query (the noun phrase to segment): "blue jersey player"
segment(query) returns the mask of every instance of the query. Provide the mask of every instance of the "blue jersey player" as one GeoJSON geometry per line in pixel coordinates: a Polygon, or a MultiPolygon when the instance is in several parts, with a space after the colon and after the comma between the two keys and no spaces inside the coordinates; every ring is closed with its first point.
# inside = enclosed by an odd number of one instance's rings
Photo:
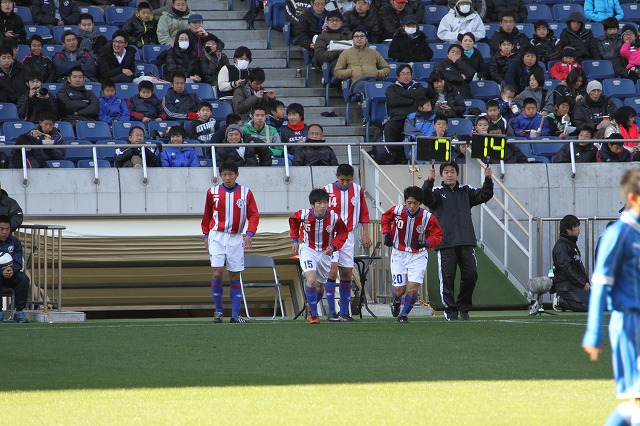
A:
{"type": "Polygon", "coordinates": [[[609,333],[612,351],[612,363],[616,394],[619,399],[629,399],[633,401],[619,405],[609,416],[606,425],[632,425],[640,424],[640,367],[638,359],[640,352],[640,168],[626,170],[621,180],[621,190],[627,204],[630,208],[621,215],[620,219],[606,229],[601,239],[591,283],[591,293],[589,303],[587,328],[582,344],[592,361],[596,361],[600,352],[603,338],[602,319],[605,308],[610,300],[612,311],[609,326],[609,333]]]}

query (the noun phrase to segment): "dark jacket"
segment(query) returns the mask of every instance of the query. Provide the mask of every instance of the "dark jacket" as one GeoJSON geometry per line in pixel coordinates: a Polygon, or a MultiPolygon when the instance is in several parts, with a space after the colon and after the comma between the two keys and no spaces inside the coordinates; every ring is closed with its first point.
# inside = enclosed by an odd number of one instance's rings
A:
{"type": "MultiPolygon", "coordinates": [[[[231,160],[236,162],[239,167],[250,166],[264,166],[262,167],[272,166],[272,156],[271,151],[261,139],[247,135],[243,135],[243,143],[252,143],[256,146],[245,146],[244,151],[241,156],[242,149],[231,144],[224,147],[217,147],[215,151],[217,164],[220,164],[224,161],[231,160]]],[[[224,142],[228,143],[225,138],[224,142]]]]}
{"type": "Polygon", "coordinates": [[[131,120],[136,121],[141,121],[145,117],[155,120],[158,118],[166,119],[168,117],[163,108],[162,101],[154,94],[149,98],[142,98],[138,95],[133,96],[127,100],[127,106],[130,112],[131,120]]]}
{"type": "Polygon", "coordinates": [[[403,29],[399,29],[393,37],[389,49],[389,58],[401,62],[430,62],[433,56],[433,51],[430,47],[426,36],[423,32],[417,31],[413,36],[409,36],[403,29]]]}
{"type": "Polygon", "coordinates": [[[628,150],[623,148],[619,154],[615,154],[609,147],[609,145],[606,140],[602,142],[602,148],[596,152],[596,156],[597,162],[628,162],[632,160],[631,155],[628,150]]]}
{"type": "Polygon", "coordinates": [[[217,84],[218,73],[223,66],[229,66],[229,61],[227,55],[223,53],[219,59],[216,55],[209,56],[205,53],[200,56],[198,60],[198,74],[201,78],[201,82],[214,85],[217,84]]]}
{"type": "Polygon", "coordinates": [[[48,100],[36,96],[30,97],[28,92],[20,96],[17,103],[18,115],[23,120],[37,123],[41,114],[45,112],[51,112],[57,116],[56,98],[50,92],[48,100]]]}
{"type": "Polygon", "coordinates": [[[352,31],[361,26],[367,29],[369,43],[377,43],[381,42],[381,33],[378,21],[378,16],[376,12],[373,8],[370,8],[364,16],[361,16],[353,9],[347,12],[343,16],[343,23],[345,27],[352,31]]]}
{"type": "Polygon", "coordinates": [[[391,120],[405,120],[408,114],[415,112],[417,108],[416,101],[417,99],[427,97],[427,89],[419,83],[414,81],[410,87],[406,90],[397,80],[394,85],[387,87],[385,94],[387,102],[387,110],[391,120]]]}
{"type": "Polygon", "coordinates": [[[445,185],[434,187],[434,181],[426,180],[422,187],[425,196],[424,203],[436,217],[442,229],[444,236],[442,242],[435,248],[440,249],[461,246],[476,246],[476,238],[471,215],[471,208],[475,206],[486,202],[493,197],[493,180],[487,176],[481,188],[474,188],[468,185],[462,185],[457,182],[453,189],[445,185]]]}
{"type": "Polygon", "coordinates": [[[581,12],[572,12],[567,19],[567,27],[562,32],[560,36],[560,43],[563,48],[569,46],[573,47],[576,51],[576,59],[579,63],[586,59],[599,59],[599,51],[596,39],[594,37],[592,31],[584,28],[585,19],[581,12]],[[574,21],[581,22],[581,28],[576,32],[570,29],[569,21],[574,21]]]}
{"type": "MultiPolygon", "coordinates": [[[[391,39],[396,32],[402,27],[401,23],[404,18],[412,14],[406,7],[398,14],[388,2],[378,10],[378,21],[381,34],[381,41],[387,39],[391,39]]],[[[422,20],[422,17],[418,17],[419,20],[422,20]]]]}
{"type": "Polygon", "coordinates": [[[435,106],[436,101],[440,100],[440,94],[432,88],[428,88],[426,92],[427,97],[433,100],[434,104],[434,112],[444,114],[449,118],[458,117],[462,117],[466,108],[464,101],[464,99],[469,98],[458,89],[447,82],[445,82],[443,93],[444,97],[447,102],[447,106],[451,108],[448,110],[444,110],[435,106]]]}
{"type": "Polygon", "coordinates": [[[233,110],[245,120],[254,106],[259,105],[264,106],[268,112],[269,110],[268,105],[269,99],[265,94],[262,98],[258,98],[255,91],[247,83],[246,85],[236,88],[233,94],[233,110]]]}
{"type": "MultiPolygon", "coordinates": [[[[513,53],[518,53],[519,49],[530,43],[529,38],[523,33],[514,27],[511,33],[512,38],[513,36],[514,44],[513,53]]],[[[500,50],[499,45],[503,38],[506,33],[500,27],[491,37],[489,42],[491,55],[495,55],[500,50]]]]}
{"type": "MultiPolygon", "coordinates": [[[[203,143],[210,143],[212,137],[219,128],[219,124],[212,116],[206,123],[199,119],[193,121],[190,127],[189,135],[189,139],[197,140],[203,143]]],[[[205,149],[208,151],[211,149],[207,148],[205,149]]]]}
{"type": "MultiPolygon", "coordinates": [[[[45,150],[35,149],[25,150],[26,156],[26,168],[47,168],[46,160],[43,154],[45,150]]],[[[13,168],[18,169],[23,168],[22,155],[22,150],[17,143],[12,151],[12,162],[13,168]]],[[[34,139],[28,143],[31,144],[36,144],[34,139]]]]}
{"type": "Polygon", "coordinates": [[[305,49],[312,50],[310,46],[315,35],[321,34],[323,25],[324,25],[326,17],[326,11],[321,15],[317,15],[312,8],[303,13],[295,27],[295,34],[299,45],[305,49]]]}
{"type": "Polygon", "coordinates": [[[316,61],[320,63],[325,62],[331,62],[337,60],[342,51],[328,51],[330,41],[352,40],[352,32],[344,26],[343,27],[335,31],[328,28],[323,31],[317,38],[314,49],[314,56],[316,61]]]}
{"type": "Polygon", "coordinates": [[[97,81],[97,69],[96,62],[92,55],[86,52],[78,50],[72,53],[63,50],[55,54],[52,59],[57,78],[59,82],[65,82],[68,75],[71,69],[77,66],[82,66],[86,81],[97,81]]]}
{"type": "Polygon", "coordinates": [[[287,21],[291,23],[291,32],[295,35],[295,27],[300,18],[307,10],[311,9],[310,3],[302,0],[285,0],[285,16],[287,21]]]}
{"type": "Polygon", "coordinates": [[[576,101],[574,100],[578,95],[582,95],[583,99],[587,96],[586,90],[578,90],[573,94],[565,82],[560,82],[554,90],[554,104],[558,103],[560,99],[566,99],[570,106],[570,111],[574,111],[576,101]]]}
{"type": "Polygon", "coordinates": [[[135,15],[125,22],[121,28],[124,31],[129,35],[128,44],[141,48],[145,45],[159,44],[157,33],[158,20],[154,17],[150,21],[145,23],[135,15]]]}
{"type": "Polygon", "coordinates": [[[197,94],[192,94],[184,91],[180,94],[176,93],[173,88],[169,88],[167,93],[162,100],[162,105],[167,116],[176,119],[184,120],[188,119],[187,115],[191,112],[197,112],[198,106],[201,102],[201,101],[197,94]]]}
{"type": "Polygon", "coordinates": [[[504,80],[505,84],[510,85],[515,88],[515,93],[519,93],[523,91],[528,85],[528,77],[530,72],[535,68],[540,66],[537,61],[533,66],[529,68],[523,62],[521,57],[520,60],[514,60],[510,62],[509,67],[505,76],[504,80]]]}
{"type": "Polygon", "coordinates": [[[611,116],[616,109],[615,105],[611,98],[602,94],[598,102],[592,101],[589,96],[585,96],[580,102],[576,103],[574,108],[572,111],[571,121],[574,127],[578,127],[582,124],[598,125],[602,120],[602,116],[611,116]]]}
{"type": "Polygon", "coordinates": [[[28,92],[28,88],[26,78],[26,74],[22,66],[19,62],[14,61],[12,67],[8,73],[0,69],[0,102],[7,102],[16,104],[21,95],[28,92]]]}
{"type": "Polygon", "coordinates": [[[612,35],[604,35],[598,38],[596,41],[598,49],[599,58],[612,62],[616,75],[620,77],[627,78],[629,77],[629,73],[626,67],[628,63],[627,59],[621,56],[620,52],[623,42],[620,36],[617,33],[612,35]]]}
{"type": "MultiPolygon", "coordinates": [[[[131,161],[134,156],[142,157],[141,151],[141,147],[130,147],[132,148],[120,149],[115,149],[116,156],[114,162],[115,167],[133,167],[131,161]]],[[[156,155],[152,147],[144,145],[145,152],[145,156],[146,162],[147,167],[154,167],[156,164],[156,155]]]]}
{"type": "MultiPolygon", "coordinates": [[[[53,0],[34,0],[31,8],[34,22],[40,25],[58,25],[58,19],[55,18],[55,5],[53,0]]],[[[80,12],[77,3],[72,0],[68,1],[59,1],[59,11],[61,19],[65,25],[78,25],[80,12]]]]}
{"type": "Polygon", "coordinates": [[[469,82],[472,80],[476,72],[467,61],[460,59],[453,63],[450,59],[445,59],[438,62],[434,67],[434,71],[438,70],[443,73],[447,82],[454,88],[460,91],[465,98],[472,98],[469,82]],[[467,78],[465,79],[461,78],[463,74],[467,78]]]}
{"type": "Polygon", "coordinates": [[[0,12],[0,41],[5,40],[5,33],[9,31],[13,31],[13,34],[17,36],[12,38],[19,44],[26,44],[27,39],[26,34],[25,25],[23,21],[19,15],[12,11],[8,15],[0,12]]]}
{"type": "Polygon", "coordinates": [[[187,77],[194,75],[199,75],[198,70],[198,61],[197,54],[191,47],[185,51],[184,51],[178,47],[174,47],[167,51],[166,60],[166,74],[171,75],[176,70],[181,68],[187,77]]]}
{"type": "Polygon", "coordinates": [[[505,156],[504,161],[506,164],[529,163],[528,158],[516,145],[512,144],[507,144],[505,151],[505,156]]]}
{"type": "MultiPolygon", "coordinates": [[[[62,148],[65,144],[64,139],[62,135],[55,126],[49,134],[49,140],[42,136],[36,137],[32,135],[35,141],[34,145],[56,145],[61,147],[55,149],[49,149],[37,150],[42,152],[45,160],[64,160],[66,157],[66,149],[62,148]]],[[[43,132],[39,125],[37,128],[38,131],[43,132]]],[[[33,130],[31,133],[33,134],[33,130]]]]}
{"type": "Polygon", "coordinates": [[[26,74],[35,73],[39,74],[43,79],[43,83],[52,83],[57,81],[54,66],[54,65],[51,59],[44,55],[34,56],[28,53],[23,60],[22,65],[26,74]]]}
{"type": "Polygon", "coordinates": [[[516,16],[515,18],[516,22],[525,22],[528,15],[528,11],[523,0],[486,0],[486,10],[487,10],[484,21],[487,22],[500,22],[500,13],[507,11],[514,12],[516,16]]]}
{"type": "Polygon", "coordinates": [[[554,270],[554,275],[553,282],[557,291],[567,291],[574,287],[583,288],[589,280],[583,263],[581,259],[581,254],[577,246],[577,237],[572,237],[561,233],[552,251],[554,270]]]}
{"type": "Polygon", "coordinates": [[[485,60],[479,50],[476,47],[470,57],[468,57],[463,53],[461,59],[469,63],[470,67],[475,70],[479,79],[486,79],[489,75],[489,71],[486,65],[485,60]]]}
{"type": "Polygon", "coordinates": [[[488,78],[501,84],[504,80],[508,69],[512,61],[519,61],[518,55],[514,54],[510,56],[503,56],[498,52],[491,57],[489,68],[489,76],[488,78]]]}
{"type": "MultiPolygon", "coordinates": [[[[579,143],[574,143],[575,163],[591,163],[597,161],[596,154],[598,150],[596,146],[592,143],[582,147],[579,143]]],[[[567,163],[571,162],[570,143],[565,143],[556,153],[555,163],[567,163]]]]}
{"type": "Polygon", "coordinates": [[[57,92],[58,112],[60,118],[66,120],[96,120],[99,113],[99,100],[91,90],[87,90],[84,86],[77,88],[67,84],[57,92]],[[73,115],[76,111],[79,115],[73,115]]]}
{"type": "MultiPolygon", "coordinates": [[[[16,273],[17,274],[25,274],[21,271],[23,267],[23,251],[22,244],[18,238],[10,234],[6,241],[0,241],[0,251],[9,253],[12,257],[13,261],[12,265],[10,266],[14,272],[14,277],[16,273]]],[[[14,230],[13,223],[11,223],[12,232],[14,230]]]]}
{"type": "MultiPolygon", "coordinates": [[[[302,145],[296,148],[292,165],[295,166],[336,166],[339,164],[334,151],[330,146],[308,146],[302,145]]],[[[307,142],[317,143],[323,141],[307,140],[307,142]]]]}
{"type": "Polygon", "coordinates": [[[540,60],[546,63],[551,60],[561,59],[562,51],[562,47],[558,38],[554,36],[553,30],[549,29],[548,35],[544,38],[539,38],[535,33],[533,37],[530,41],[530,44],[535,47],[536,47],[540,60]]]}
{"type": "MultiPolygon", "coordinates": [[[[9,197],[7,193],[4,189],[0,189],[0,215],[9,217],[11,230],[13,232],[22,224],[23,220],[23,212],[20,206],[13,198],[9,197]]],[[[14,257],[14,265],[16,261],[14,257]]]]}
{"type": "Polygon", "coordinates": [[[105,37],[95,30],[91,33],[81,30],[77,33],[78,37],[78,46],[79,50],[89,53],[96,58],[98,58],[103,48],[107,45],[108,41],[105,37]]]}
{"type": "Polygon", "coordinates": [[[127,46],[125,50],[125,55],[121,64],[119,63],[113,51],[112,45],[110,42],[101,52],[98,61],[98,76],[101,82],[107,79],[112,79],[115,83],[131,83],[135,77],[136,71],[135,50],[133,47],[127,46]],[[130,76],[125,75],[121,70],[126,69],[130,70],[134,73],[130,76]]]}

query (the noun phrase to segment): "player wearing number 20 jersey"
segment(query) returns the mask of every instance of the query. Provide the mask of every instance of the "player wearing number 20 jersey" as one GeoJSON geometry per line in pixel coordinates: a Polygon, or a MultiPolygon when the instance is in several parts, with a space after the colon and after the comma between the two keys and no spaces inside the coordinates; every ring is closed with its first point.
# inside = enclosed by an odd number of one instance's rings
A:
{"type": "Polygon", "coordinates": [[[393,247],[398,250],[406,252],[416,253],[437,246],[443,238],[442,230],[435,216],[431,213],[421,208],[413,215],[409,212],[406,205],[397,205],[383,213],[381,221],[383,234],[390,234],[393,241],[393,247]],[[427,241],[426,247],[418,249],[412,248],[411,245],[413,241],[427,241]]]}

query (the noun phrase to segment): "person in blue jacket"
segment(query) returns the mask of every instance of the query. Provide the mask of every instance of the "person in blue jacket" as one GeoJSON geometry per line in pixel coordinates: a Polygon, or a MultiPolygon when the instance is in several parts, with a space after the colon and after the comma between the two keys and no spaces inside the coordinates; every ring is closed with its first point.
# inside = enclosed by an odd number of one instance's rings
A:
{"type": "Polygon", "coordinates": [[[102,85],[102,93],[99,99],[99,112],[98,119],[109,124],[118,121],[130,121],[130,112],[126,100],[118,98],[116,95],[115,83],[110,79],[106,79],[102,85]]]}
{"type": "Polygon", "coordinates": [[[189,146],[178,146],[184,144],[186,137],[186,130],[180,125],[171,127],[168,133],[168,137],[170,138],[171,144],[163,149],[161,156],[162,167],[199,167],[199,161],[195,149],[189,146]]]}
{"type": "MultiPolygon", "coordinates": [[[[417,98],[415,102],[417,106],[417,111],[409,114],[405,120],[404,129],[404,134],[411,140],[415,140],[420,136],[430,136],[435,132],[434,121],[436,115],[433,109],[433,99],[425,97],[421,98],[417,98]]],[[[404,146],[404,154],[407,159],[411,159],[411,146],[404,146]]]]}
{"type": "Polygon", "coordinates": [[[542,136],[549,136],[549,127],[546,118],[539,113],[535,99],[531,98],[526,98],[523,102],[523,110],[521,114],[516,117],[511,121],[511,125],[516,136],[523,137],[530,139],[542,136]]]}
{"type": "Polygon", "coordinates": [[[619,0],[585,0],[584,5],[584,15],[586,19],[596,22],[601,22],[606,19],[612,17],[622,21],[624,17],[624,13],[619,0]]]}

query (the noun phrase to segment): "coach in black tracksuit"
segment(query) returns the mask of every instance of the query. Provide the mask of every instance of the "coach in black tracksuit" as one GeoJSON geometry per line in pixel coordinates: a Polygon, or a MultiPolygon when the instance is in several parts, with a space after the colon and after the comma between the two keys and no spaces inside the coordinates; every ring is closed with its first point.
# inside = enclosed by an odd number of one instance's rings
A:
{"type": "Polygon", "coordinates": [[[462,185],[458,182],[459,166],[455,163],[445,163],[440,165],[440,174],[443,180],[442,186],[434,187],[435,175],[435,170],[431,169],[427,180],[422,187],[425,197],[424,203],[436,217],[443,230],[443,240],[435,249],[438,255],[439,273],[442,302],[445,309],[445,316],[448,321],[458,320],[458,312],[463,320],[469,320],[469,311],[472,306],[472,297],[477,279],[477,265],[474,248],[477,244],[471,216],[471,208],[488,201],[493,197],[493,185],[491,168],[487,167],[485,171],[485,181],[481,188],[474,188],[467,185],[462,185]],[[456,301],[454,292],[456,270],[459,265],[461,273],[460,290],[456,301]]]}

